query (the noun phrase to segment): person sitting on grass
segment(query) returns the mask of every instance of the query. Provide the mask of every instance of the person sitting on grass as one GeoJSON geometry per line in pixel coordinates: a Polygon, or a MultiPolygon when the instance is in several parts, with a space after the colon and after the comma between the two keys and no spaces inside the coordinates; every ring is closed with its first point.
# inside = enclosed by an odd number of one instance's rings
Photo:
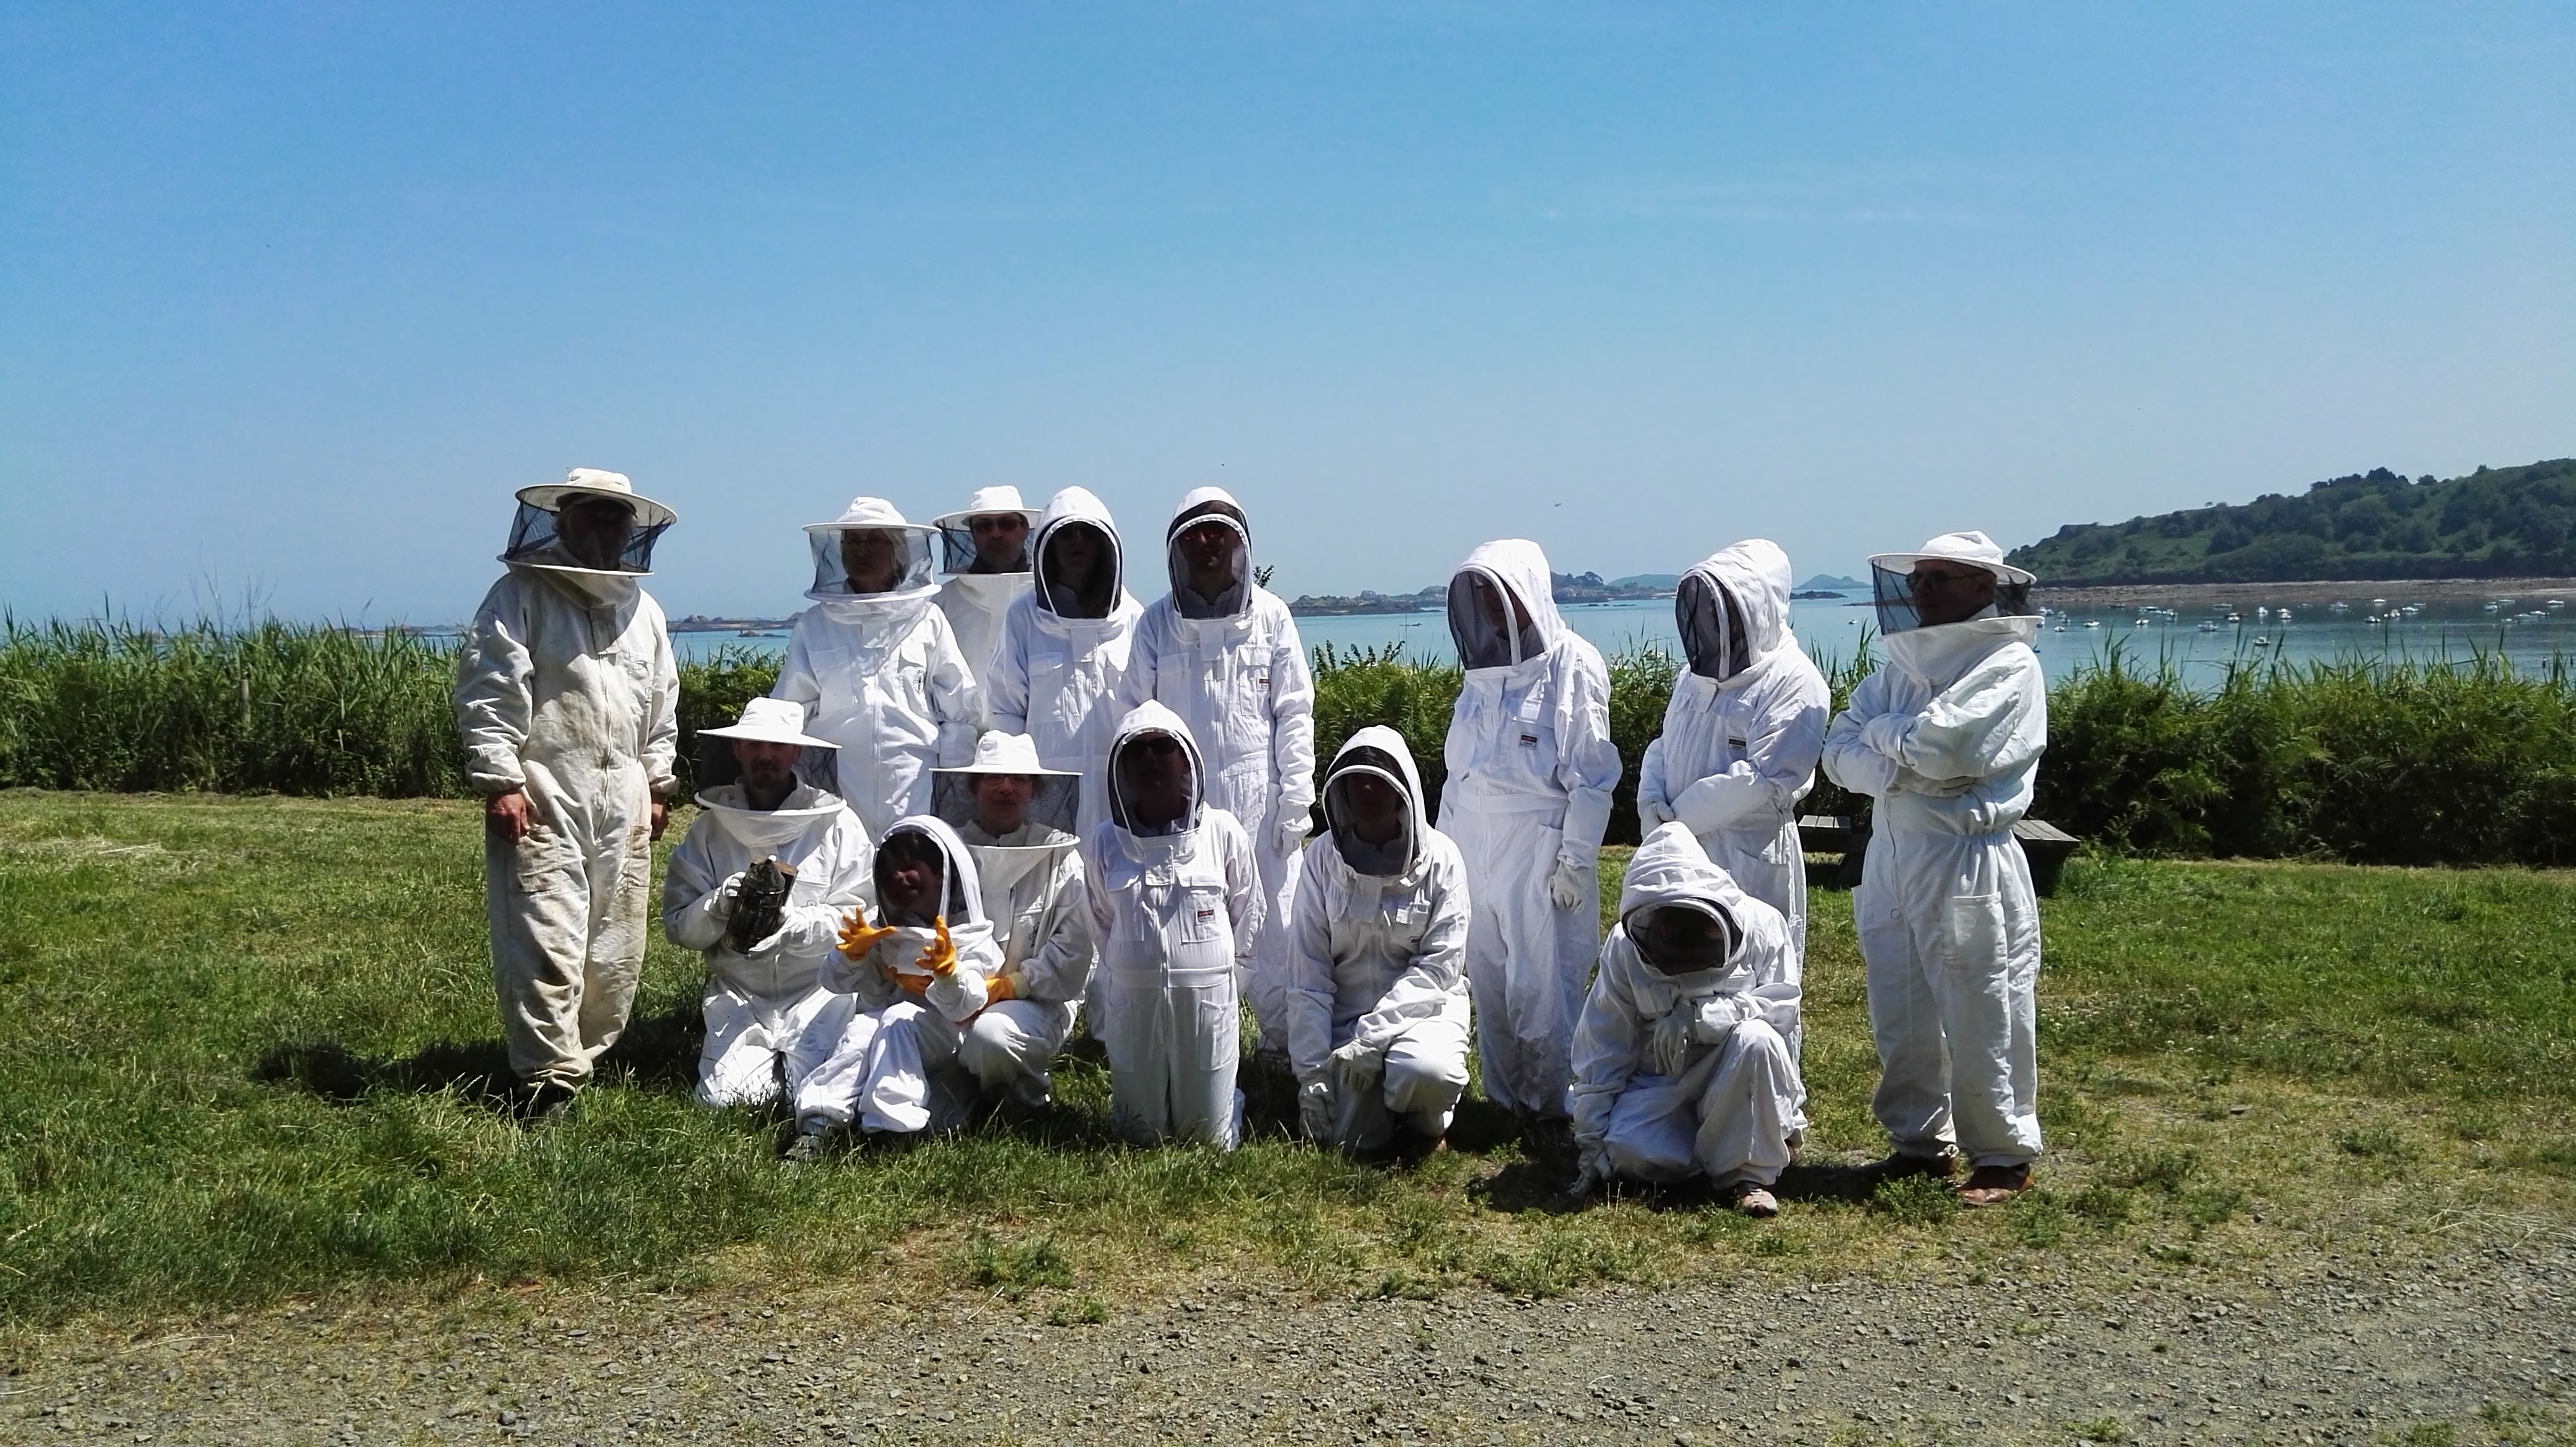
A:
{"type": "Polygon", "coordinates": [[[1666,1183],[1704,1174],[1739,1210],[1761,1218],[1778,1214],[1771,1188],[1790,1160],[1806,1124],[1798,1060],[1801,1035],[1799,957],[1780,912],[1746,894],[1707,855],[1686,823],[1660,825],[1636,850],[1623,884],[1618,925],[1607,940],[1576,1033],[1570,1102],[1579,1154],[1578,1195],[1617,1177],[1666,1183]]]}
{"type": "Polygon", "coordinates": [[[965,1023],[985,1007],[999,959],[972,856],[950,827],[931,815],[899,820],[876,852],[874,874],[882,924],[871,924],[864,909],[848,916],[824,981],[832,988],[855,996],[854,1012],[835,1048],[795,1094],[800,1132],[787,1153],[794,1161],[816,1158],[854,1127],[872,1138],[912,1138],[964,1124],[971,1093],[954,1068],[965,1023]]]}
{"type": "Polygon", "coordinates": [[[1106,1049],[1112,1076],[1113,1125],[1131,1143],[1153,1144],[1176,1138],[1232,1149],[1239,1140],[1243,1096],[1236,1087],[1241,1031],[1237,983],[1247,962],[1260,906],[1257,866],[1248,836],[1230,813],[1203,802],[1203,762],[1187,725],[1166,706],[1148,701],[1127,714],[1112,742],[1106,765],[1108,815],[1084,839],[1082,854],[1093,928],[1102,952],[1094,1029],[1106,1049]]]}
{"type": "Polygon", "coordinates": [[[708,1106],[762,1105],[795,1091],[837,1042],[850,1019],[855,999],[825,987],[822,977],[842,917],[871,895],[872,848],[863,826],[836,795],[799,783],[794,770],[802,748],[830,746],[801,732],[802,709],[782,699],[750,699],[736,725],[700,730],[703,736],[729,738],[742,780],[699,792],[700,814],[670,858],[663,897],[663,925],[672,944],[703,952],[709,973],[702,1006],[706,1030],[696,1094],[708,1106]],[[790,888],[772,916],[743,897],[746,874],[765,859],[787,874],[790,888]]]}
{"type": "Polygon", "coordinates": [[[1329,837],[1303,851],[1295,887],[1285,981],[1287,1042],[1300,1090],[1300,1119],[1308,1138],[1360,1154],[1393,1144],[1399,1123],[1416,1146],[1437,1148],[1468,1081],[1469,1000],[1463,973],[1469,909],[1463,861],[1452,841],[1427,824],[1416,765],[1400,734],[1376,725],[1356,732],[1338,751],[1323,789],[1329,837]]]}
{"type": "Polygon", "coordinates": [[[972,764],[934,772],[935,807],[972,852],[1001,958],[989,986],[989,1004],[970,1024],[958,1055],[987,1097],[1027,1111],[1044,1107],[1051,1098],[1051,1064],[1069,1036],[1091,978],[1096,952],[1076,833],[1081,774],[1041,767],[1033,742],[1023,735],[987,733],[979,740],[972,764]]]}

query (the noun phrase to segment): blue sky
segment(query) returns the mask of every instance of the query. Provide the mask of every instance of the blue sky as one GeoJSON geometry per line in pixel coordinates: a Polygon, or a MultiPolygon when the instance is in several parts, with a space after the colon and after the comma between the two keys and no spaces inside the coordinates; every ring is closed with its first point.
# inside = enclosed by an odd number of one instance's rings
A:
{"type": "Polygon", "coordinates": [[[438,621],[466,615],[491,576],[515,489],[577,464],[618,468],[681,510],[653,588],[674,611],[786,612],[806,580],[801,525],[867,491],[926,518],[984,483],[1092,487],[1149,542],[1189,486],[1234,488],[1287,593],[1435,583],[1481,538],[1536,537],[1560,568],[1672,572],[1739,536],[1775,537],[1807,574],[1967,525],[2024,543],[2058,526],[2280,490],[2373,465],[2441,474],[2576,452],[2576,9],[2563,6],[890,5],[826,7],[42,5],[0,11],[0,604],[24,616],[259,597],[283,615],[438,621]]]}

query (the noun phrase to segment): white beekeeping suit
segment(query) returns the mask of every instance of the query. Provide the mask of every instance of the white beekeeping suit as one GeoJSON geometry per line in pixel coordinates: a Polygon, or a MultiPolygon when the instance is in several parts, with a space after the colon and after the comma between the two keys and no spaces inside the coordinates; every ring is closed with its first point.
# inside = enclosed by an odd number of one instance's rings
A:
{"type": "Polygon", "coordinates": [[[1023,505],[1018,488],[1008,485],[977,489],[966,507],[933,519],[940,536],[944,570],[949,575],[934,597],[980,690],[989,694],[991,671],[1009,608],[1030,591],[1032,580],[1029,544],[1043,514],[1023,505]],[[1004,540],[989,547],[979,520],[987,521],[1018,518],[1022,535],[1015,555],[1004,540]]]}
{"type": "Polygon", "coordinates": [[[1621,764],[1608,732],[1608,672],[1599,652],[1564,625],[1553,603],[1548,562],[1536,543],[1509,539],[1478,546],[1452,578],[1448,616],[1466,675],[1444,746],[1447,770],[1438,822],[1465,860],[1472,906],[1467,964],[1485,1092],[1528,1125],[1564,1120],[1571,1035],[1600,938],[1597,858],[1621,764]]]}
{"type": "Polygon", "coordinates": [[[1686,824],[1667,822],[1650,833],[1631,861],[1622,890],[1619,925],[1605,944],[1576,1038],[1571,1096],[1584,1185],[1618,1176],[1663,1183],[1702,1173],[1721,1189],[1737,1188],[1740,1205],[1759,1215],[1777,1211],[1767,1191],[1788,1164],[1805,1122],[1799,1065],[1801,962],[1780,913],[1744,892],[1707,856],[1686,824]]]}
{"type": "Polygon", "coordinates": [[[2035,984],[2042,956],[2039,918],[2028,866],[2011,830],[2029,807],[2046,738],[2046,697],[2027,594],[2033,575],[2004,563],[2001,549],[1979,532],[1936,537],[1917,553],[1873,557],[1888,664],[1861,683],[1828,732],[1823,767],[1840,785],[1873,797],[1872,833],[1854,908],[1882,1077],[1872,1108],[1895,1145],[1893,1168],[1947,1170],[1953,1142],[1978,1170],[1966,1200],[1985,1205],[1984,1191],[2020,1189],[2043,1145],[2036,1109],[2035,984]],[[1989,594],[1992,600],[1959,621],[1929,623],[1989,594]]]}
{"type": "Polygon", "coordinates": [[[930,810],[930,769],[967,760],[971,753],[982,706],[979,683],[961,655],[944,615],[932,604],[931,530],[906,523],[896,509],[880,499],[860,497],[834,522],[808,526],[816,580],[805,596],[816,603],[795,618],[788,652],[772,694],[805,706],[808,731],[835,743],[839,793],[875,839],[902,817],[930,810]]]}
{"type": "Polygon", "coordinates": [[[1086,835],[1108,816],[1103,765],[1120,716],[1118,698],[1141,608],[1124,587],[1119,534],[1107,509],[1087,489],[1065,488],[1051,500],[1032,544],[1033,590],[1011,605],[992,671],[987,723],[995,731],[1029,736],[1046,766],[1083,775],[1079,830],[1086,835]],[[1089,570],[1076,577],[1071,561],[1077,551],[1089,561],[1089,570]]]}
{"type": "Polygon", "coordinates": [[[801,1134],[810,1140],[851,1124],[870,1133],[910,1134],[963,1124],[963,1104],[933,1078],[946,1067],[954,1067],[965,1026],[988,1001],[988,982],[999,966],[999,955],[971,853],[949,826],[932,816],[917,816],[898,821],[878,847],[875,873],[879,901],[893,898],[885,877],[896,856],[923,844],[937,852],[943,908],[926,919],[909,917],[882,903],[877,923],[853,920],[823,972],[827,987],[854,996],[853,1014],[837,1045],[794,1093],[801,1134]]]}
{"type": "Polygon", "coordinates": [[[1258,874],[1249,839],[1229,814],[1202,801],[1203,762],[1184,722],[1162,705],[1148,702],[1128,714],[1113,737],[1108,770],[1111,816],[1084,837],[1082,860],[1100,957],[1095,1032],[1106,1048],[1112,1079],[1114,1125],[1123,1137],[1138,1144],[1177,1139],[1233,1148],[1239,1140],[1243,1096],[1236,1086],[1241,1044],[1237,980],[1259,912],[1258,874]],[[1166,740],[1176,742],[1189,763],[1189,798],[1182,816],[1157,829],[1132,812],[1117,765],[1125,753],[1166,740]]]}
{"type": "Polygon", "coordinates": [[[1222,488],[1194,489],[1182,499],[1166,532],[1171,592],[1143,610],[1120,697],[1125,708],[1157,700],[1184,718],[1208,763],[1207,801],[1233,815],[1253,841],[1266,908],[1252,946],[1249,993],[1264,1048],[1286,1050],[1286,934],[1295,862],[1310,830],[1314,791],[1313,682],[1296,626],[1285,603],[1255,582],[1248,526],[1241,509],[1222,488]],[[1205,597],[1193,585],[1191,546],[1223,555],[1232,586],[1205,597]]]}
{"type": "Polygon", "coordinates": [[[989,982],[989,1004],[971,1021],[958,1057],[987,1096],[1003,1096],[1025,1107],[1043,1106],[1051,1097],[1051,1064],[1066,1042],[1091,979],[1096,952],[1075,824],[1078,812],[1079,776],[1045,769],[1025,736],[986,733],[971,765],[937,772],[937,809],[975,856],[987,917],[993,921],[1001,958],[989,982]]]}
{"type": "Polygon", "coordinates": [[[1337,752],[1323,791],[1329,832],[1304,852],[1295,889],[1287,981],[1287,1039],[1309,1136],[1360,1153],[1389,1145],[1399,1124],[1422,1140],[1443,1136],[1468,1080],[1469,1003],[1464,971],[1470,912],[1465,867],[1453,842],[1428,824],[1417,767],[1400,733],[1373,725],[1355,732],[1337,752]],[[1389,841],[1365,837],[1373,811],[1396,813],[1402,827],[1389,841]]]}
{"type": "Polygon", "coordinates": [[[467,633],[454,692],[470,784],[487,798],[486,886],[496,990],[520,1111],[537,1116],[566,1106],[625,1025],[643,961],[649,915],[650,851],[675,786],[677,674],[663,612],[635,581],[649,572],[652,545],[676,517],[667,507],[636,495],[624,475],[576,468],[564,484],[523,489],[502,577],[485,596],[467,633]]]}
{"type": "MultiPolygon", "coordinates": [[[[873,850],[864,829],[836,795],[799,784],[773,808],[756,807],[738,782],[703,791],[696,797],[702,811],[668,861],[663,900],[664,933],[677,946],[703,952],[709,976],[702,1003],[705,1031],[696,1097],[709,1106],[757,1105],[794,1092],[846,1030],[855,997],[825,988],[821,978],[845,916],[870,901],[873,850]],[[792,888],[776,933],[746,942],[732,926],[736,896],[746,871],[765,858],[793,872],[792,888]]],[[[701,730],[701,735],[828,748],[800,731],[801,710],[781,699],[750,699],[739,724],[701,730]]]]}
{"type": "Polygon", "coordinates": [[[1644,832],[1675,818],[1690,826],[1709,855],[1739,886],[1786,917],[1793,943],[1803,951],[1807,906],[1804,858],[1796,826],[1796,802],[1811,789],[1823,746],[1830,696],[1826,682],[1789,630],[1790,559],[1776,544],[1758,538],[1723,549],[1686,574],[1676,594],[1676,612],[1687,665],[1673,689],[1660,736],[1648,745],[1640,767],[1637,807],[1644,832]]]}

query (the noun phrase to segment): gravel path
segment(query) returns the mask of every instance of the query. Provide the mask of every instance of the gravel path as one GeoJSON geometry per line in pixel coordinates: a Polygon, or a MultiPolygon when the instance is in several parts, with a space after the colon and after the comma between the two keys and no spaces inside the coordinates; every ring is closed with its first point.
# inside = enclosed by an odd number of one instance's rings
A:
{"type": "Polygon", "coordinates": [[[67,1332],[39,1345],[0,1385],[0,1440],[163,1443],[1009,1441],[1857,1442],[2451,1442],[2426,1424],[2455,1423],[2461,1443],[2492,1440],[2478,1414],[2492,1403],[2539,1441],[2573,1440],[2576,1250],[2552,1237],[2395,1268],[2314,1259],[2210,1280],[2107,1260],[2058,1264],[2064,1278],[1977,1282],[1960,1266],[1945,1280],[1802,1282],[1753,1277],[1657,1290],[1611,1288],[1539,1303],[1468,1291],[1433,1302],[1316,1302],[1287,1291],[1204,1282],[1180,1296],[1116,1307],[1102,1324],[1048,1326],[1040,1305],[954,1296],[905,1305],[822,1289],[773,1296],[494,1296],[475,1303],[266,1313],[137,1341],[67,1332]]]}

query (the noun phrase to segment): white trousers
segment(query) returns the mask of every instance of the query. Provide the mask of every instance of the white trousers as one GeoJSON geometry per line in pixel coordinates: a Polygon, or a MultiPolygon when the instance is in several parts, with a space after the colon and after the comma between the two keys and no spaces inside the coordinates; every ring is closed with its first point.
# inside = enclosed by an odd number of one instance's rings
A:
{"type": "Polygon", "coordinates": [[[1701,1052],[1678,1077],[1637,1076],[1614,1103],[1604,1141],[1612,1168],[1622,1176],[1667,1183],[1701,1172],[1719,1187],[1740,1183],[1771,1186],[1791,1160],[1791,1138],[1805,1128],[1803,1085],[1787,1042],[1766,1022],[1750,1021],[1737,1024],[1722,1044],[1701,1052]]]}
{"type": "Polygon", "coordinates": [[[711,981],[701,1006],[706,1028],[695,1098],[711,1107],[767,1104],[785,1091],[790,1100],[801,1083],[831,1055],[855,1011],[855,997],[816,987],[787,998],[767,998],[711,981]]]}
{"type": "Polygon", "coordinates": [[[1466,963],[1484,1091],[1496,1103],[1521,1116],[1567,1117],[1572,1038],[1601,941],[1597,871],[1585,875],[1590,897],[1570,910],[1555,909],[1547,890],[1562,840],[1559,811],[1487,812],[1462,799],[1441,816],[1439,827],[1458,845],[1465,863],[1471,907],[1466,963]]]}
{"type": "Polygon", "coordinates": [[[636,990],[647,939],[650,870],[649,795],[636,768],[630,789],[615,789],[616,798],[573,799],[530,784],[531,828],[515,846],[486,835],[487,908],[496,992],[510,1067],[521,1082],[578,1088],[624,1029],[636,990]]]}
{"type": "Polygon", "coordinates": [[[1865,961],[1869,1014],[1883,1073],[1872,1107],[1898,1152],[1935,1155],[1954,1142],[1974,1166],[2022,1164],[2043,1150],[2036,1104],[2035,984],[2042,956],[2038,912],[2026,859],[2010,834],[1966,836],[1893,829],[1873,836],[1854,903],[1859,943],[1865,961]]]}
{"type": "Polygon", "coordinates": [[[1185,970],[1110,966],[1098,972],[1101,1014],[1094,1028],[1105,1047],[1112,1075],[1112,1106],[1114,1125],[1123,1138],[1142,1145],[1178,1138],[1233,1149],[1239,1137],[1241,1097],[1236,1085],[1241,1045],[1241,1022],[1232,966],[1185,970]]]}
{"type": "MultiPolygon", "coordinates": [[[[1388,1048],[1380,1076],[1367,1091],[1336,1091],[1333,1143],[1353,1152],[1376,1151],[1391,1142],[1398,1124],[1418,1136],[1435,1139],[1447,1131],[1469,1079],[1467,1024],[1462,1011],[1412,1023],[1388,1048]]],[[[1347,1041],[1346,1031],[1335,1044],[1347,1041]]]]}
{"type": "Polygon", "coordinates": [[[1044,1106],[1051,1097],[1051,1064],[1073,1029],[1075,1006],[1015,999],[992,1004],[971,1019],[957,1051],[960,1062],[987,1096],[1007,1095],[1024,1106],[1044,1106]]]}
{"type": "Polygon", "coordinates": [[[871,1012],[855,1011],[835,1050],[797,1089],[795,1103],[802,1127],[857,1125],[866,1131],[908,1133],[961,1126],[968,1115],[967,1101],[960,1099],[953,1069],[964,1032],[943,1014],[907,999],[871,1012]]]}

